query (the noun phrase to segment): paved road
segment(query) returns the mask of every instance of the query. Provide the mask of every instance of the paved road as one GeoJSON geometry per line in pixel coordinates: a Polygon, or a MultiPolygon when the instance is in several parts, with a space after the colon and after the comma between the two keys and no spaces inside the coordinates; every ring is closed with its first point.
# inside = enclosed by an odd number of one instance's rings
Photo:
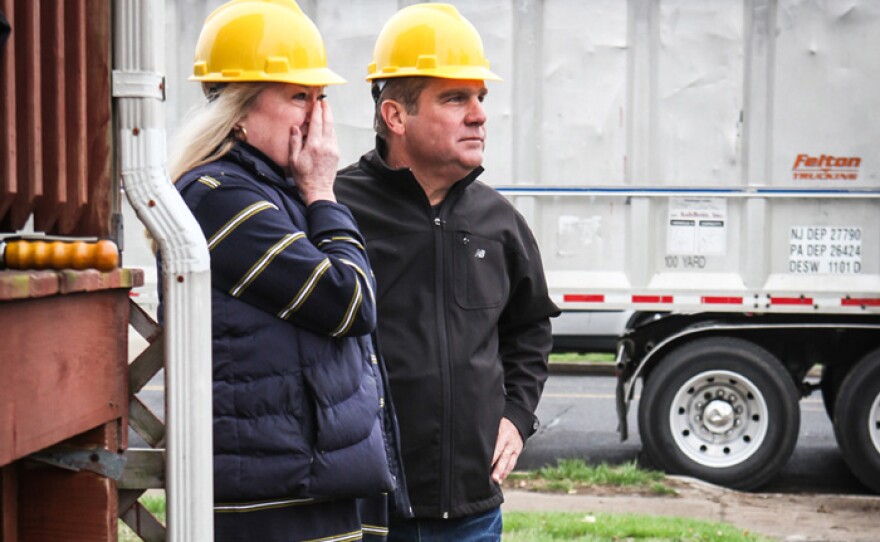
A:
{"type": "MultiPolygon", "coordinates": [[[[537,434],[532,437],[518,464],[518,468],[531,469],[554,464],[558,458],[581,458],[588,462],[617,464],[637,460],[640,449],[636,416],[638,407],[637,398],[631,407],[628,417],[631,437],[627,442],[620,442],[614,405],[615,377],[553,374],[548,381],[538,412],[542,425],[537,434]]],[[[765,492],[789,492],[871,494],[869,490],[859,483],[848,470],[838,451],[831,424],[826,415],[819,395],[817,391],[811,396],[801,401],[802,421],[798,444],[790,461],[777,477],[761,490],[765,492]]],[[[148,385],[140,396],[154,412],[164,417],[164,396],[163,379],[161,371],[148,385]]],[[[144,445],[142,440],[132,432],[130,446],[135,447],[144,445]]]]}
{"type": "MultiPolygon", "coordinates": [[[[590,463],[607,463],[616,464],[636,460],[641,447],[637,424],[638,396],[631,406],[628,418],[631,436],[627,442],[620,442],[614,403],[615,377],[553,374],[549,379],[537,413],[543,427],[530,439],[517,467],[531,469],[555,463],[557,458],[581,458],[590,463]]],[[[778,476],[761,490],[765,492],[800,492],[870,494],[869,490],[856,480],[847,468],[837,448],[832,426],[825,413],[819,392],[801,401],[801,427],[797,447],[791,459],[778,476]]]]}

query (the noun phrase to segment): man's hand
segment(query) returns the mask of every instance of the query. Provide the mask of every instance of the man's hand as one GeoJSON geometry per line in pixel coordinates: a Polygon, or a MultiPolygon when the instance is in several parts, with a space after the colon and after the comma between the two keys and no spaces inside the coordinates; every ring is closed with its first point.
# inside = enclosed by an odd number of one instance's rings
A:
{"type": "Polygon", "coordinates": [[[502,418],[500,423],[499,430],[492,461],[493,470],[491,474],[492,478],[495,482],[500,484],[510,473],[514,468],[521,453],[524,445],[523,441],[516,427],[507,418],[502,418]]]}
{"type": "Polygon", "coordinates": [[[339,152],[333,125],[333,118],[329,103],[319,100],[312,109],[307,135],[298,127],[292,127],[290,138],[290,156],[289,161],[290,169],[304,202],[308,205],[319,200],[336,201],[333,189],[339,157],[339,152]]]}

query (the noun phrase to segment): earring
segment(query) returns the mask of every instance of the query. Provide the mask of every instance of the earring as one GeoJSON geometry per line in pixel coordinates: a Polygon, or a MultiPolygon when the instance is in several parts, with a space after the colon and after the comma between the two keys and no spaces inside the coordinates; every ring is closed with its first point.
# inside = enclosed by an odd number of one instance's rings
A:
{"type": "Polygon", "coordinates": [[[245,127],[240,125],[235,125],[233,128],[233,134],[236,139],[243,142],[247,142],[247,135],[248,137],[247,131],[245,127]]]}

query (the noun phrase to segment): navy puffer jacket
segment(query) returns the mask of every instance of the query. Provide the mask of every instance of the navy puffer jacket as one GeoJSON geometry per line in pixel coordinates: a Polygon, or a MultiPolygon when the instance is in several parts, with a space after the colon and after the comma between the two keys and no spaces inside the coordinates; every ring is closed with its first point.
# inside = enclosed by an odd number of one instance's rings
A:
{"type": "Polygon", "coordinates": [[[224,503],[280,498],[339,498],[369,496],[394,490],[401,477],[396,422],[391,403],[385,396],[385,374],[374,345],[375,312],[374,281],[361,236],[347,207],[324,201],[305,207],[295,187],[263,153],[245,144],[238,144],[226,157],[186,173],[176,185],[201,226],[211,253],[213,354],[214,470],[215,502],[224,503]]]}

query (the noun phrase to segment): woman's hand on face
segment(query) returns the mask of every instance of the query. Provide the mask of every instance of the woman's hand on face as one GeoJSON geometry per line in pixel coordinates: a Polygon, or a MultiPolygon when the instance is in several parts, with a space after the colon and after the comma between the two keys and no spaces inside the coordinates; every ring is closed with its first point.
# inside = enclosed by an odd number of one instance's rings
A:
{"type": "Polygon", "coordinates": [[[332,113],[328,101],[317,101],[312,110],[308,132],[305,138],[299,126],[291,129],[289,165],[303,200],[308,205],[319,200],[336,201],[333,189],[339,158],[339,152],[333,125],[332,113]]]}

